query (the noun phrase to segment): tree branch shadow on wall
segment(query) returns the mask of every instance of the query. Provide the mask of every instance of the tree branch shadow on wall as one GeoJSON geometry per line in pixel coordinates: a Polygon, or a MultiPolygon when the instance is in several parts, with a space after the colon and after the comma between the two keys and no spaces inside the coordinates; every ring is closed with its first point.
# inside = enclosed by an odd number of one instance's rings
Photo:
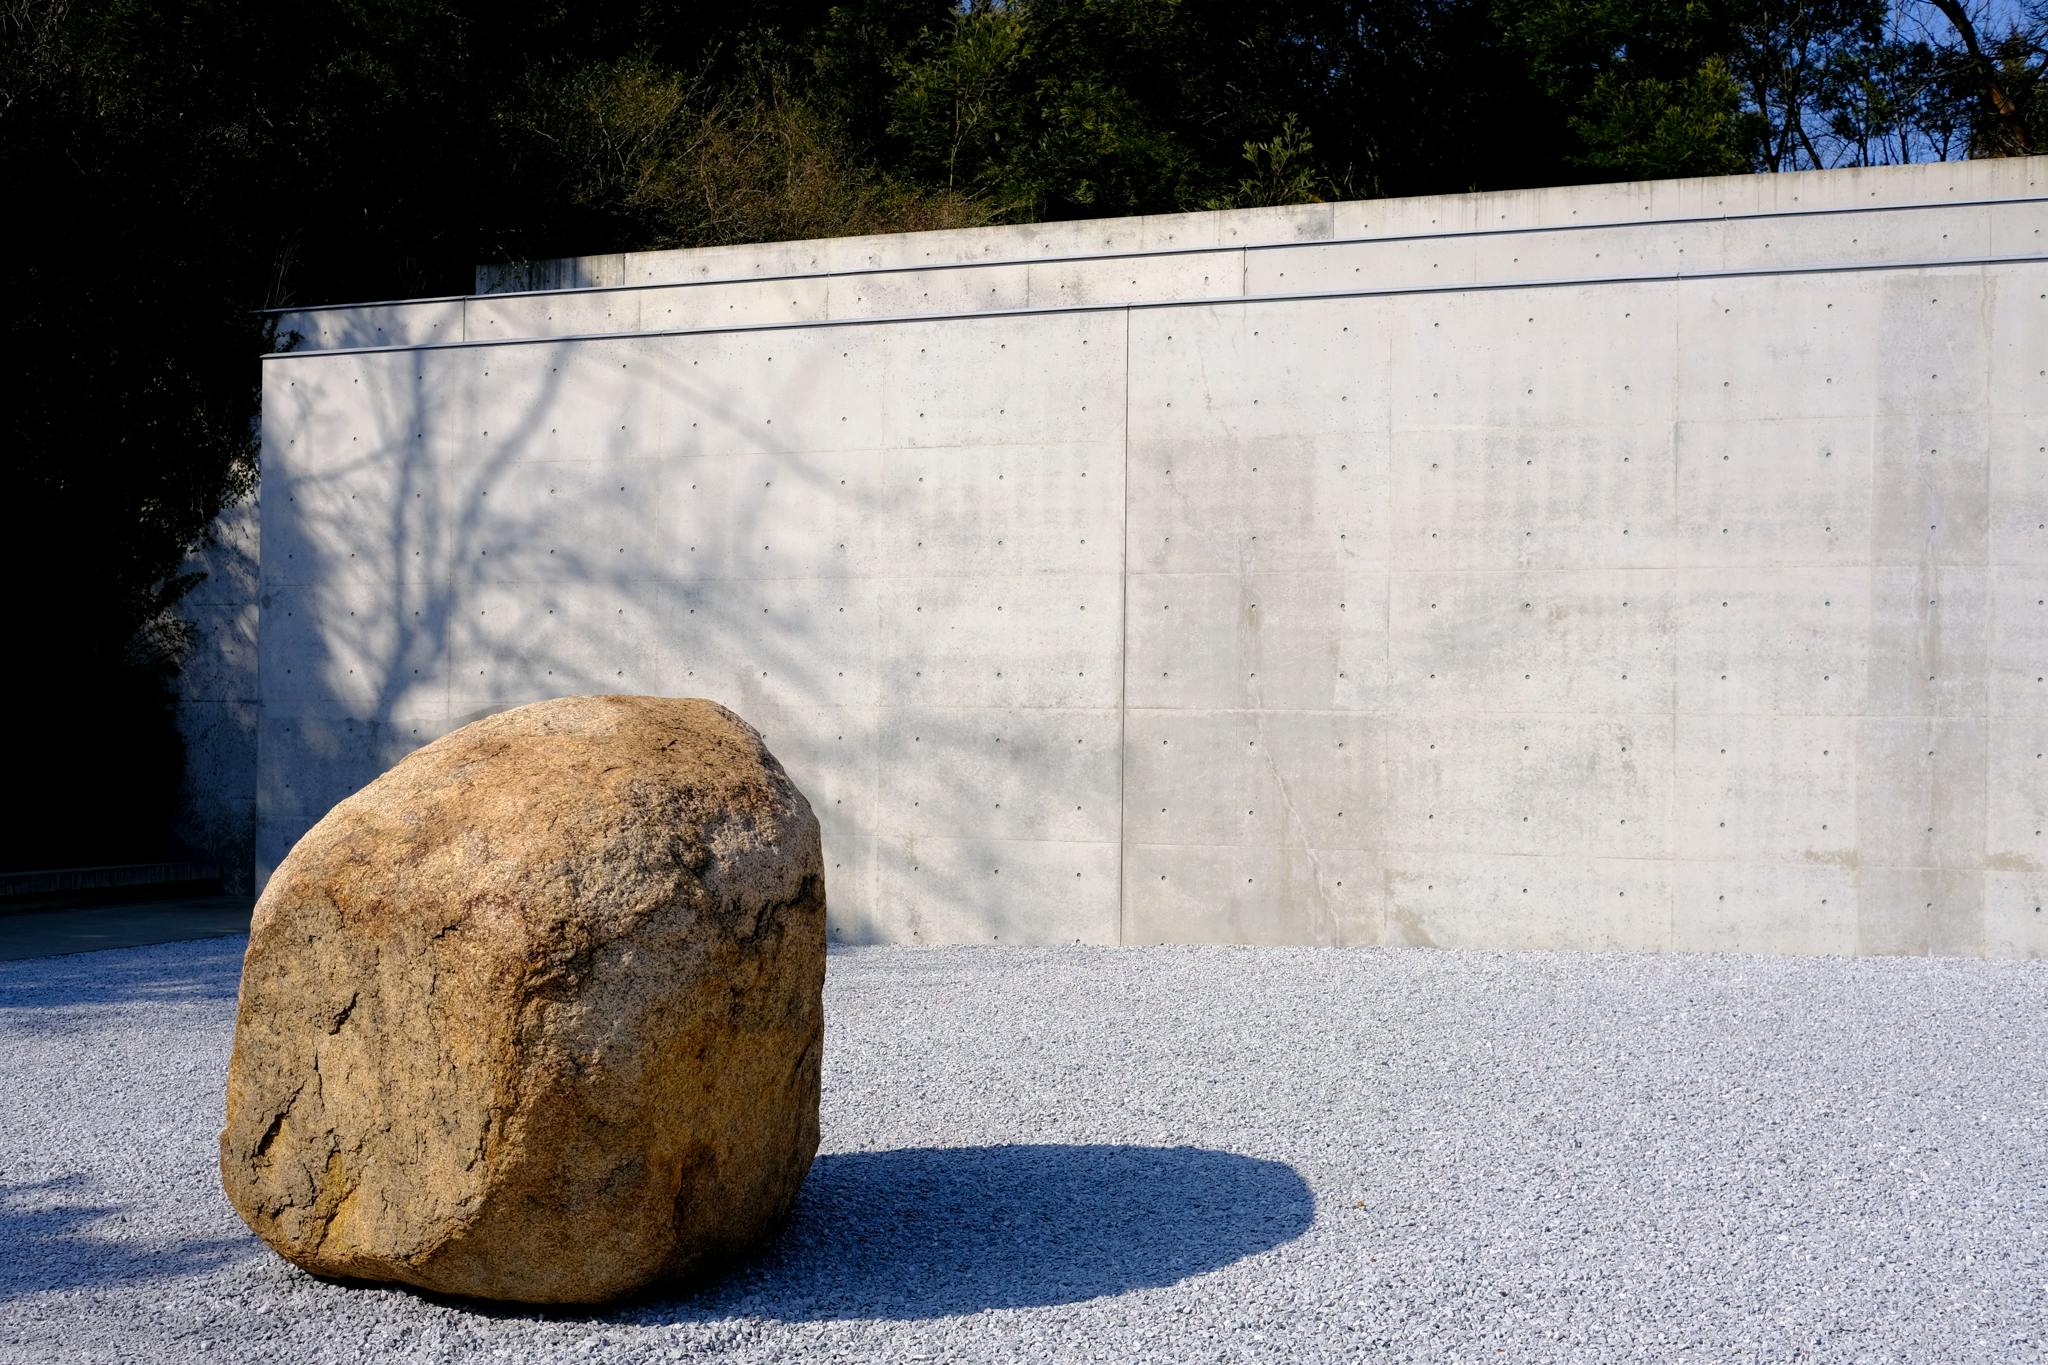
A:
{"type": "MultiPolygon", "coordinates": [[[[610,659],[560,644],[565,628],[591,626],[589,615],[557,602],[567,588],[583,589],[580,606],[609,597],[636,609],[613,635],[635,628],[656,651],[671,574],[642,555],[603,555],[573,523],[588,472],[608,469],[604,450],[565,451],[547,442],[550,421],[579,374],[569,355],[511,408],[484,404],[473,389],[492,361],[516,348],[398,354],[403,365],[366,393],[371,432],[312,431],[325,416],[319,399],[299,399],[283,424],[319,450],[294,456],[303,472],[266,482],[265,500],[299,504],[275,509],[266,528],[265,668],[266,737],[281,750],[263,762],[260,797],[269,844],[259,856],[270,865],[336,800],[353,793],[412,750],[471,720],[548,696],[662,689],[642,668],[627,686],[610,659]],[[512,480],[535,471],[561,474],[564,497],[523,504],[512,480]],[[503,625],[524,598],[530,610],[515,630],[503,625]],[[316,614],[314,622],[292,623],[299,609],[316,614]]],[[[644,497],[636,513],[659,517],[662,499],[644,497]]]]}
{"type": "MultiPolygon", "coordinates": [[[[871,726],[891,698],[872,624],[798,627],[774,621],[768,599],[807,573],[825,585],[860,582],[857,566],[810,563],[787,579],[727,573],[687,544],[686,517],[733,547],[780,546],[801,531],[773,508],[809,497],[857,529],[887,515],[887,490],[873,474],[895,451],[813,449],[776,436],[763,417],[818,399],[820,379],[804,364],[755,366],[745,396],[710,377],[733,367],[700,367],[651,338],[633,343],[635,389],[623,395],[666,414],[658,443],[635,431],[589,431],[572,444],[556,433],[587,411],[616,356],[584,342],[535,342],[523,382],[465,402],[450,393],[525,347],[501,346],[390,355],[388,371],[357,390],[371,411],[343,431],[310,386],[318,355],[270,363],[308,367],[308,386],[265,415],[324,447],[283,460],[267,445],[264,526],[264,758],[259,767],[259,869],[264,875],[329,807],[442,733],[499,710],[554,696],[615,692],[710,697],[754,723],[812,801],[824,827],[828,873],[838,848],[875,838],[873,823],[823,796],[828,716],[871,726]],[[843,674],[818,652],[819,640],[875,651],[876,697],[850,702],[843,674]],[[720,491],[712,523],[686,505],[695,480],[720,491]],[[294,611],[318,611],[317,630],[289,618],[294,611]]],[[[983,800],[967,762],[942,762],[924,745],[925,805],[967,811],[983,800]]],[[[972,923],[981,886],[926,863],[919,889],[972,923]]],[[[890,761],[877,753],[876,808],[890,761]]],[[[835,942],[862,940],[835,916],[835,942]]],[[[873,877],[869,858],[843,860],[873,877]]]]}

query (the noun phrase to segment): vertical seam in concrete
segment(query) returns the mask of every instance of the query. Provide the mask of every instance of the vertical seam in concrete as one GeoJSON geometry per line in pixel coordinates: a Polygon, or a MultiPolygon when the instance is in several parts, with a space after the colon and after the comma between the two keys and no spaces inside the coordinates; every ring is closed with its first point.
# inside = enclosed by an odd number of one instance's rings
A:
{"type": "Polygon", "coordinates": [[[1851,808],[1855,813],[1854,917],[1849,927],[1850,943],[1839,947],[1843,953],[1857,955],[1867,908],[1867,896],[1874,886],[1865,855],[1864,800],[1868,774],[1865,770],[1866,726],[1871,714],[1871,681],[1882,575],[1879,550],[1881,506],[1878,483],[1882,462],[1879,415],[1882,405],[1876,388],[1882,383],[1882,309],[1880,304],[1878,324],[1871,337],[1867,362],[1876,378],[1866,410],[1866,441],[1868,478],[1863,559],[1866,578],[1864,634],[1865,652],[1864,703],[1859,714],[1851,719],[1855,758],[1851,768],[1853,787],[1851,808]]]}
{"type": "MultiPolygon", "coordinates": [[[[1667,875],[1665,909],[1666,926],[1659,951],[1674,951],[1680,941],[1677,920],[1682,870],[1675,823],[1679,781],[1679,743],[1680,637],[1683,626],[1687,573],[1676,567],[1676,545],[1667,550],[1665,562],[1673,564],[1668,581],[1671,630],[1666,642],[1672,661],[1666,711],[1670,719],[1665,821],[1667,875]]],[[[1668,428],[1671,507],[1676,527],[1681,483],[1679,429],[1683,411],[1684,360],[1683,302],[1685,283],[1681,278],[1672,284],[1672,353],[1673,377],[1668,428]]]]}
{"type": "MultiPolygon", "coordinates": [[[[1976,883],[1975,956],[1988,959],[1994,956],[1990,940],[1989,862],[1991,854],[1991,821],[1994,797],[1990,739],[1994,728],[1992,705],[1996,612],[1995,493],[1994,472],[1997,462],[1998,422],[1992,375],[1987,374],[1984,408],[1987,423],[1984,468],[1986,501],[1985,505],[1983,567],[1983,697],[1980,705],[1984,786],[1979,845],[1973,861],[1976,883]]],[[[1994,294],[1997,284],[1989,267],[1980,267],[1980,322],[1986,346],[1985,367],[1993,372],[1999,340],[1995,324],[1997,314],[1994,294]]],[[[1944,880],[1937,872],[1937,894],[1939,898],[1944,880]]],[[[1987,212],[1987,244],[1990,237],[1987,212]]]]}
{"type": "Polygon", "coordinates": [[[1397,570],[1397,537],[1394,498],[1396,449],[1393,410],[1396,399],[1392,355],[1396,337],[1392,326],[1383,326],[1384,349],[1381,361],[1384,445],[1384,496],[1386,555],[1383,587],[1382,667],[1374,710],[1378,807],[1374,842],[1381,917],[1376,947],[1389,946],[1393,920],[1392,879],[1389,864],[1391,851],[1387,825],[1393,805],[1391,786],[1390,739],[1394,700],[1393,599],[1397,570]]]}
{"type": "Polygon", "coordinates": [[[256,555],[254,597],[256,612],[253,665],[251,671],[254,694],[251,710],[254,718],[250,749],[251,775],[249,830],[246,870],[252,897],[266,889],[261,872],[263,852],[261,838],[265,823],[263,793],[263,756],[265,724],[264,637],[269,616],[268,607],[267,561],[263,553],[264,520],[263,505],[268,481],[259,476],[263,464],[267,464],[265,444],[269,431],[268,382],[259,382],[259,474],[251,496],[251,510],[256,519],[256,555]]]}
{"type": "Polygon", "coordinates": [[[1130,572],[1129,547],[1130,470],[1131,310],[1125,309],[1123,380],[1124,398],[1123,410],[1122,545],[1119,566],[1120,591],[1118,721],[1117,761],[1119,798],[1118,802],[1116,903],[1117,909],[1117,945],[1126,945],[1126,862],[1127,828],[1125,790],[1127,763],[1126,731],[1128,654],[1130,649],[1128,604],[1130,572]]]}

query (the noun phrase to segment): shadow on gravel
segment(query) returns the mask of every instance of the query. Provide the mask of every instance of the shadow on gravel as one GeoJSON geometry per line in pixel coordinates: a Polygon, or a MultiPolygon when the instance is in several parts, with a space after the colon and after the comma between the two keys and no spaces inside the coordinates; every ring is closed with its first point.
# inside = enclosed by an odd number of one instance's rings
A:
{"type": "MultiPolygon", "coordinates": [[[[162,1006],[190,1004],[215,1009],[231,1018],[238,990],[245,939],[239,936],[0,963],[0,1035],[64,1036],[84,1028],[104,1026],[104,1008],[137,1005],[162,1006]]],[[[0,934],[7,931],[5,917],[0,915],[0,934]]]]}
{"type": "Polygon", "coordinates": [[[992,1309],[1052,1306],[1171,1284],[1276,1247],[1302,1235],[1313,1221],[1315,1201],[1303,1178],[1283,1163],[1199,1148],[1110,1145],[1005,1145],[822,1155],[815,1162],[790,1225],[763,1258],[689,1298],[642,1301],[623,1316],[649,1322],[755,1317],[783,1321],[934,1318],[992,1309]]]}
{"type": "Polygon", "coordinates": [[[119,1205],[77,1201],[90,1187],[84,1175],[75,1174],[42,1181],[0,1185],[0,1299],[0,1303],[34,1293],[102,1288],[205,1273],[252,1255],[247,1239],[192,1240],[161,1247],[116,1241],[91,1226],[124,1214],[119,1205]]]}

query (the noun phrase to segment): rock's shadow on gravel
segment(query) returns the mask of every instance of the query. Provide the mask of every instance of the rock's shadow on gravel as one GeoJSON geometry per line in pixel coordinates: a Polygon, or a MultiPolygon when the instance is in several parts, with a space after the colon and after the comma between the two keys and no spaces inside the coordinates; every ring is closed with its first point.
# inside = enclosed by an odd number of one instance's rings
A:
{"type": "Polygon", "coordinates": [[[692,1295],[644,1300],[624,1314],[638,1321],[704,1320],[740,1316],[786,1321],[927,1319],[995,1309],[1055,1306],[1137,1290],[1165,1287],[1301,1237],[1314,1220],[1315,1200],[1303,1178],[1286,1164],[1200,1148],[1115,1145],[1005,1145],[831,1154],[817,1158],[790,1225],[764,1257],[692,1295]]]}

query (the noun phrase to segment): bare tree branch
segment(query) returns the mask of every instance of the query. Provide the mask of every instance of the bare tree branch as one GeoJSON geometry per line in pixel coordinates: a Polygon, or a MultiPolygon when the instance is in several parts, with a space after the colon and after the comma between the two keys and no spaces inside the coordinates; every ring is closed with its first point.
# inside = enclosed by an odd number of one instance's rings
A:
{"type": "Polygon", "coordinates": [[[2018,108],[2004,87],[1997,66],[1984,51],[1974,24],[1961,0],[1929,0],[1949,21],[1964,45],[1980,80],[1980,91],[1986,108],[1999,132],[1999,141],[2009,152],[2024,155],[2033,153],[2032,142],[2018,108]]]}

